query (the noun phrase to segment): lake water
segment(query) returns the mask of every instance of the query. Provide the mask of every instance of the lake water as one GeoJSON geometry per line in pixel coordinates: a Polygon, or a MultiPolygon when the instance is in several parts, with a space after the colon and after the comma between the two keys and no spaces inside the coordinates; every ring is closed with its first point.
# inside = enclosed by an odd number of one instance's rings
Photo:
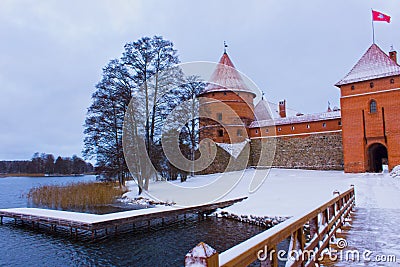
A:
{"type": "MultiPolygon", "coordinates": [[[[144,228],[94,241],[82,238],[75,238],[63,233],[53,233],[42,228],[33,230],[30,226],[15,225],[10,220],[0,227],[0,266],[146,266],[183,266],[184,256],[190,249],[201,241],[205,242],[221,252],[249,238],[264,230],[263,228],[234,221],[212,217],[202,220],[192,217],[185,222],[176,222],[166,226],[156,226],[149,230],[144,228]]],[[[46,184],[59,184],[77,181],[94,181],[96,176],[83,176],[81,177],[62,177],[36,178],[22,177],[0,178],[0,208],[27,207],[27,199],[23,196],[33,187],[46,184]]]]}

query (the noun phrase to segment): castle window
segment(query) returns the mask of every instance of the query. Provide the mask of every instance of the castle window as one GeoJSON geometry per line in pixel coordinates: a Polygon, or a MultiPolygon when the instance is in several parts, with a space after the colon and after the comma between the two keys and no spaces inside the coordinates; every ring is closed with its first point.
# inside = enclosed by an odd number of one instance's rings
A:
{"type": "Polygon", "coordinates": [[[258,130],[256,128],[255,133],[258,134],[258,130]]]}
{"type": "Polygon", "coordinates": [[[377,111],[377,104],[375,100],[371,100],[370,105],[370,113],[376,113],[377,111]]]}
{"type": "Polygon", "coordinates": [[[227,95],[226,91],[225,93],[224,91],[224,95],[227,95]]]}
{"type": "Polygon", "coordinates": [[[373,88],[374,87],[374,83],[372,81],[370,84],[370,88],[373,88]]]}
{"type": "Polygon", "coordinates": [[[296,129],[295,128],[293,125],[291,128],[292,131],[296,129]]]}
{"type": "Polygon", "coordinates": [[[340,126],[342,126],[342,123],[340,119],[338,122],[339,127],[340,126]]]}
{"type": "Polygon", "coordinates": [[[278,132],[282,132],[280,131],[282,130],[280,126],[278,129],[278,132]]]}
{"type": "Polygon", "coordinates": [[[307,124],[306,128],[309,129],[310,129],[310,124],[307,124]]]}
{"type": "Polygon", "coordinates": [[[218,130],[218,135],[219,137],[223,137],[223,130],[218,130]]]}
{"type": "Polygon", "coordinates": [[[326,123],[325,122],[321,125],[325,128],[326,127],[326,123]]]}
{"type": "Polygon", "coordinates": [[[215,96],[215,93],[212,93],[212,96],[215,96]]]}
{"type": "Polygon", "coordinates": [[[354,90],[355,88],[355,86],[353,84],[351,87],[351,90],[354,90]]]}
{"type": "Polygon", "coordinates": [[[237,131],[237,136],[242,136],[242,131],[243,130],[239,129],[237,131]]]}
{"type": "Polygon", "coordinates": [[[222,120],[222,113],[217,113],[217,120],[222,120]]]}
{"type": "Polygon", "coordinates": [[[266,130],[265,128],[265,132],[268,133],[269,131],[268,127],[266,130]]]}
{"type": "Polygon", "coordinates": [[[393,84],[395,83],[393,82],[395,82],[393,78],[391,80],[390,78],[390,83],[393,84]]]}

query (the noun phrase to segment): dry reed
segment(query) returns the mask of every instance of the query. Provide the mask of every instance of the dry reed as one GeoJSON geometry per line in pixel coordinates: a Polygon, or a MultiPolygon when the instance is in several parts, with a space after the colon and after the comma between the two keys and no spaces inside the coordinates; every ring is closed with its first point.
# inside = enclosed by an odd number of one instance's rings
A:
{"type": "Polygon", "coordinates": [[[55,209],[79,211],[90,211],[96,208],[96,206],[100,206],[115,203],[116,199],[128,191],[124,188],[120,188],[116,183],[108,182],[81,182],[77,183],[72,183],[64,185],[45,185],[38,187],[32,188],[27,195],[28,201],[35,206],[55,209]]]}

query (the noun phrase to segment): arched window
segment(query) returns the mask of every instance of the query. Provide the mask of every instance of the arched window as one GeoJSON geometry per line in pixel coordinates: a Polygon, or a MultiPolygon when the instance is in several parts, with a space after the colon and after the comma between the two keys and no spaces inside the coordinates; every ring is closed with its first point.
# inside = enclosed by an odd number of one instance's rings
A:
{"type": "Polygon", "coordinates": [[[376,113],[377,111],[377,104],[375,100],[371,100],[370,105],[370,113],[376,113]]]}

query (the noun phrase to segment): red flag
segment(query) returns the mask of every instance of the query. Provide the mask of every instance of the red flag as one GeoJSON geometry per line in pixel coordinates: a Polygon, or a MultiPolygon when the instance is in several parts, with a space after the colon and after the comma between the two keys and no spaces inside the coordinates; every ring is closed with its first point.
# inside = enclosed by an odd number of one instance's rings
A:
{"type": "Polygon", "coordinates": [[[387,21],[385,22],[390,23],[391,17],[380,12],[372,10],[372,15],[373,21],[387,21]]]}

